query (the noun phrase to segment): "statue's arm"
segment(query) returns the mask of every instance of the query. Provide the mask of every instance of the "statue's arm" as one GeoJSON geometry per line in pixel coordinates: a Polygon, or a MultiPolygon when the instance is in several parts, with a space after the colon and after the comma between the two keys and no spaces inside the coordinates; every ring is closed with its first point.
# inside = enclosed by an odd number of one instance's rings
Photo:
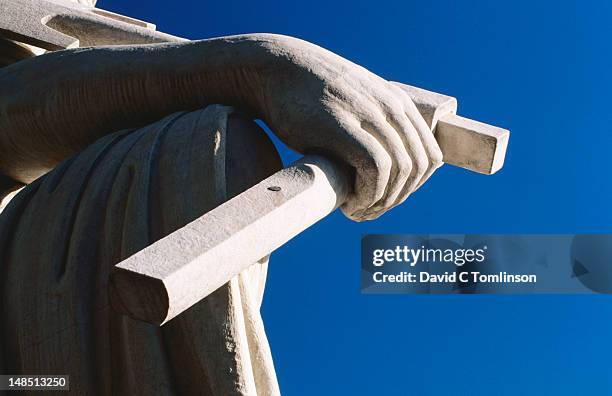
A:
{"type": "Polygon", "coordinates": [[[74,49],[46,54],[0,69],[0,172],[24,182],[28,182],[105,134],[121,129],[147,124],[175,111],[200,108],[213,103],[233,105],[263,119],[285,143],[301,152],[324,152],[340,159],[354,168],[356,176],[353,196],[343,209],[347,215],[358,220],[375,217],[402,201],[422,183],[441,163],[442,156],[433,136],[411,100],[403,91],[367,70],[315,45],[297,39],[278,35],[254,34],[182,43],[74,49]]]}

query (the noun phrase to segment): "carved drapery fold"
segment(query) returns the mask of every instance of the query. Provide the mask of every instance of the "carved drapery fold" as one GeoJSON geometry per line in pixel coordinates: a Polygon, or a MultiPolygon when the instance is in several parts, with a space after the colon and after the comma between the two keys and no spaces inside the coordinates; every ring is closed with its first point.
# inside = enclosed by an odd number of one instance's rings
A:
{"type": "MultiPolygon", "coordinates": [[[[279,393],[274,370],[259,310],[267,268],[267,259],[254,265],[181,316],[161,328],[116,315],[110,307],[107,293],[108,277],[111,266],[196,218],[258,180],[244,180],[263,175],[235,175],[229,187],[227,155],[227,126],[234,110],[221,106],[210,106],[205,109],[188,113],[176,113],[137,131],[122,131],[102,138],[77,155],[66,160],[50,172],[26,187],[14,198],[0,217],[0,252],[2,307],[0,312],[1,350],[0,367],[4,373],[51,374],[71,374],[71,390],[81,394],[158,394],[265,395],[279,393]]],[[[243,133],[251,134],[255,125],[248,126],[242,121],[243,133]]],[[[229,166],[238,170],[236,157],[229,166]]],[[[268,174],[277,169],[264,169],[268,174]]]]}

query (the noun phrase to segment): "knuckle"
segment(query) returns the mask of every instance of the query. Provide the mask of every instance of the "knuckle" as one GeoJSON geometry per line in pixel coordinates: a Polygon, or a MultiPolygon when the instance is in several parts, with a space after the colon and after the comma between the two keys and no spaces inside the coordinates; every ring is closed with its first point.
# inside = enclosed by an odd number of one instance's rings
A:
{"type": "Polygon", "coordinates": [[[443,163],[443,155],[440,149],[436,149],[435,151],[434,149],[430,155],[430,161],[433,167],[440,167],[443,163]]]}
{"type": "Polygon", "coordinates": [[[404,179],[408,178],[412,171],[413,166],[411,157],[410,156],[406,156],[400,160],[397,165],[398,173],[399,178],[404,179]]]}
{"type": "Polygon", "coordinates": [[[390,173],[392,166],[392,161],[390,156],[386,153],[381,153],[373,156],[372,161],[373,165],[377,172],[379,176],[379,178],[381,174],[386,174],[390,173]]]}
{"type": "Polygon", "coordinates": [[[403,112],[403,108],[402,104],[400,100],[396,95],[391,94],[389,95],[385,95],[382,104],[383,110],[386,116],[387,120],[393,119],[403,112]]]}
{"type": "Polygon", "coordinates": [[[387,185],[392,166],[392,161],[390,157],[386,152],[370,155],[363,159],[362,166],[358,167],[359,176],[356,182],[356,192],[359,199],[364,207],[370,206],[375,202],[381,198],[384,193],[385,187],[387,185]]]}
{"type": "Polygon", "coordinates": [[[414,162],[415,164],[414,169],[415,167],[415,173],[416,177],[420,179],[426,172],[429,166],[429,161],[426,155],[418,155],[414,162]]]}

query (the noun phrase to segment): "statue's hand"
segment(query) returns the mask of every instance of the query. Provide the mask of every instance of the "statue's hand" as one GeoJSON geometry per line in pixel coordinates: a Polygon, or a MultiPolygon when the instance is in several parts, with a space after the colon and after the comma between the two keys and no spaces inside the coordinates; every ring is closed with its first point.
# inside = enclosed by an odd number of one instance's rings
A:
{"type": "Polygon", "coordinates": [[[400,88],[359,66],[315,45],[290,37],[265,35],[264,45],[274,58],[267,71],[262,106],[272,129],[291,147],[302,152],[319,152],[331,154],[353,167],[356,173],[354,192],[342,209],[347,216],[358,221],[376,218],[408,197],[442,164],[442,154],[428,126],[407,94],[400,88]]]}

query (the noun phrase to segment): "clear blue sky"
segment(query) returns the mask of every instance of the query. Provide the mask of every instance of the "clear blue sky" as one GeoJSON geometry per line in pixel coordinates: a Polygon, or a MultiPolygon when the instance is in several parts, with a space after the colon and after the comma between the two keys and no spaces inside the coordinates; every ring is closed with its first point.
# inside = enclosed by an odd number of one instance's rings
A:
{"type": "MultiPolygon", "coordinates": [[[[361,1],[341,2],[314,0],[299,2],[219,0],[215,1],[99,0],[100,7],[156,23],[159,30],[193,39],[251,32],[272,32],[296,36],[319,44],[387,78],[456,96],[461,115],[506,127],[512,132],[505,169],[492,178],[446,166],[406,203],[375,222],[353,223],[335,213],[273,254],[263,312],[281,388],[288,395],[612,395],[612,296],[380,296],[359,294],[359,241],[367,233],[487,233],[540,233],[612,232],[612,186],[611,180],[612,109],[609,103],[612,84],[612,3],[604,1],[361,1]]],[[[285,161],[295,157],[282,148],[285,161]]]]}

